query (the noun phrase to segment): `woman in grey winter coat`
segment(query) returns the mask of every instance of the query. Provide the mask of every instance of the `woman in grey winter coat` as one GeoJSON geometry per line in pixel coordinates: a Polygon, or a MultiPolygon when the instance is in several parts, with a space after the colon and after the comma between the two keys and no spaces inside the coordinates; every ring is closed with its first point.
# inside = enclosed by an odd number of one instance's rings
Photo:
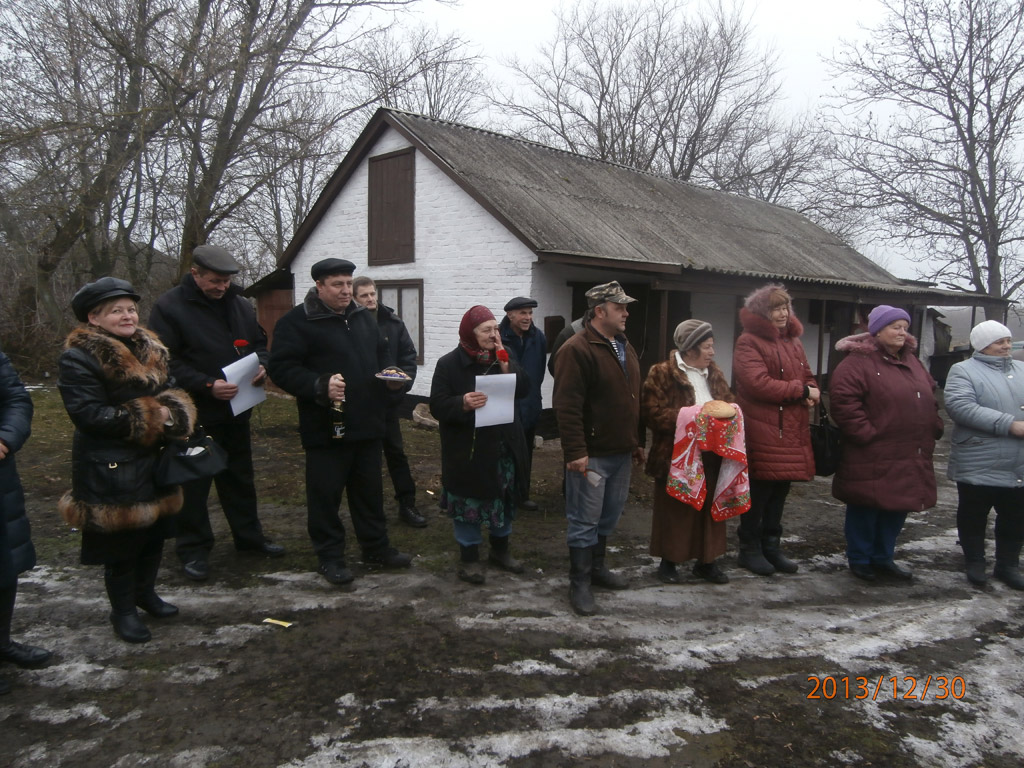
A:
{"type": "Polygon", "coordinates": [[[971,343],[975,350],[971,358],[952,367],[946,382],[945,407],[954,423],[948,477],[957,483],[959,497],[957,522],[960,544],[964,554],[967,578],[978,586],[986,584],[985,535],[989,511],[994,507],[997,514],[995,525],[996,553],[995,576],[1014,589],[1024,590],[1024,580],[1019,569],[1019,559],[1024,537],[1024,364],[1010,357],[1012,340],[1009,328],[995,321],[983,321],[971,331],[971,343]]]}
{"type": "MultiPolygon", "coordinates": [[[[36,555],[31,541],[29,522],[26,514],[24,496],[15,461],[15,454],[28,439],[33,411],[32,401],[7,356],[0,352],[0,662],[8,662],[20,667],[36,667],[45,663],[51,656],[51,651],[11,641],[10,633],[19,575],[36,564],[36,555]]],[[[10,693],[10,686],[0,678],[0,694],[10,693]]]]}

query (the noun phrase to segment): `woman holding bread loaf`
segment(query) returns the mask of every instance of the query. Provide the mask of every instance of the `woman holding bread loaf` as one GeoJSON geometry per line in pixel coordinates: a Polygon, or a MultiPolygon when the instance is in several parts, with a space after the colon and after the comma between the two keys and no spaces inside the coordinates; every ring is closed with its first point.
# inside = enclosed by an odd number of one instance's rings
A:
{"type": "Polygon", "coordinates": [[[790,296],[781,284],[769,284],[750,293],[739,313],[743,331],[735,344],[733,362],[737,401],[744,412],[750,476],[751,509],[740,518],[738,564],[758,575],[770,575],[776,571],[795,573],[799,566],[781,552],[782,518],[785,503],[792,481],[808,481],[814,478],[814,463],[809,431],[809,407],[819,402],[820,393],[800,339],[804,328],[794,313],[790,296]]]}
{"type": "MultiPolygon", "coordinates": [[[[732,402],[734,398],[722,371],[714,362],[714,342],[712,326],[703,320],[691,319],[678,324],[673,335],[675,346],[666,360],[652,366],[643,385],[641,407],[645,423],[652,431],[653,439],[645,470],[655,481],[650,554],[662,558],[656,575],[663,583],[679,583],[677,564],[696,558],[693,574],[713,583],[727,583],[728,579],[715,560],[726,552],[726,522],[712,520],[710,512],[714,494],[708,493],[703,508],[698,510],[669,495],[666,489],[676,430],[677,416],[681,408],[717,401],[732,402]]],[[[708,488],[714,488],[721,464],[721,457],[711,451],[701,454],[708,488]]]]}

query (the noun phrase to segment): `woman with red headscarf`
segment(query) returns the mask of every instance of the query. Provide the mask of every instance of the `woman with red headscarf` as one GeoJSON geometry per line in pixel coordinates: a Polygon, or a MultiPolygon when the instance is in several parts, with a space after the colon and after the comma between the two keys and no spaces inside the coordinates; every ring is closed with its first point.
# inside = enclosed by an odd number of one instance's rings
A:
{"type": "Polygon", "coordinates": [[[517,504],[526,494],[526,448],[524,434],[517,417],[510,423],[476,428],[476,412],[487,403],[487,395],[477,390],[476,381],[478,376],[513,373],[516,377],[515,398],[526,397],[529,390],[528,378],[508,356],[501,344],[499,325],[491,311],[477,304],[466,312],[459,326],[460,345],[438,360],[432,381],[430,401],[431,414],[439,421],[442,453],[442,490],[440,504],[453,519],[455,536],[460,548],[459,579],[474,584],[483,584],[485,577],[479,551],[484,523],[489,527],[489,563],[512,573],[523,573],[523,565],[509,554],[509,535],[517,504]]]}

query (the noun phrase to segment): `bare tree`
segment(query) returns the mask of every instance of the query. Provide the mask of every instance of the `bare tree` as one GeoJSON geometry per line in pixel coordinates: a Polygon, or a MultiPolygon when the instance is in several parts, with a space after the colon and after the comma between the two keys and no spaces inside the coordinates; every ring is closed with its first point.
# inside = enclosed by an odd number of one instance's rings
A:
{"type": "Polygon", "coordinates": [[[351,84],[355,94],[350,101],[362,100],[382,106],[407,110],[442,120],[467,121],[486,108],[489,98],[489,85],[479,58],[470,52],[467,43],[455,35],[442,36],[436,28],[420,25],[402,33],[391,27],[369,36],[361,43],[357,66],[360,73],[351,84]]]}
{"type": "MultiPolygon", "coordinates": [[[[845,173],[843,180],[848,204],[877,218],[882,238],[909,246],[922,265],[922,275],[954,288],[977,290],[998,298],[1013,298],[1024,283],[1021,240],[1024,235],[1024,159],[1021,155],[1024,122],[1024,0],[882,0],[889,15],[861,44],[849,45],[832,66],[850,80],[828,125],[835,137],[836,158],[845,173]]],[[[999,308],[990,307],[989,316],[999,317],[999,308]]]]}
{"type": "Polygon", "coordinates": [[[653,2],[607,5],[592,1],[561,12],[554,41],[542,50],[542,60],[510,64],[526,88],[523,95],[504,95],[501,105],[526,136],[580,153],[677,178],[756,195],[778,203],[799,197],[792,189],[819,149],[805,120],[786,122],[776,115],[779,93],[774,53],[755,47],[750,23],[738,5],[711,4],[685,16],[683,2],[653,2]]]}

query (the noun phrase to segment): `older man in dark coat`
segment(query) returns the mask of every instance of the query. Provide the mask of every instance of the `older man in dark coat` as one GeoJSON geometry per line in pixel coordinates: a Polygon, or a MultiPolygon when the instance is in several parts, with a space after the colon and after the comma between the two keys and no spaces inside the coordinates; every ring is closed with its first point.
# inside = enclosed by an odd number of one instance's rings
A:
{"type": "Polygon", "coordinates": [[[412,558],[390,546],[383,508],[381,456],[389,389],[397,398],[408,385],[378,380],[375,376],[391,365],[388,347],[370,312],[352,300],[353,262],[330,257],[312,265],[311,276],[315,282],[301,303],[282,317],[276,325],[269,365],[270,376],[278,386],[296,397],[299,416],[299,432],[306,455],[306,484],[308,528],[319,562],[318,571],[332,584],[348,584],[355,578],[345,561],[345,530],[338,514],[343,492],[347,493],[349,511],[365,564],[395,568],[408,567],[412,558]]]}
{"type": "Polygon", "coordinates": [[[228,468],[213,478],[200,478],[183,485],[184,505],[178,517],[176,551],[188,578],[201,582],[209,577],[208,559],[214,543],[207,502],[212,482],[216,485],[218,497],[232,533],[236,549],[276,557],[284,555],[284,547],[270,542],[264,534],[258,515],[251,446],[250,409],[235,416],[229,403],[239,388],[225,379],[222,368],[253,352],[261,363],[253,384],[261,385],[266,376],[267,348],[265,331],[258,325],[254,308],[231,279],[241,269],[229,251],[214,245],[200,245],[193,250],[194,265],[178,286],[163,294],[156,302],[149,319],[149,328],[158,335],[171,354],[170,370],[178,385],[189,392],[196,404],[200,422],[211,437],[228,453],[228,468]]]}

